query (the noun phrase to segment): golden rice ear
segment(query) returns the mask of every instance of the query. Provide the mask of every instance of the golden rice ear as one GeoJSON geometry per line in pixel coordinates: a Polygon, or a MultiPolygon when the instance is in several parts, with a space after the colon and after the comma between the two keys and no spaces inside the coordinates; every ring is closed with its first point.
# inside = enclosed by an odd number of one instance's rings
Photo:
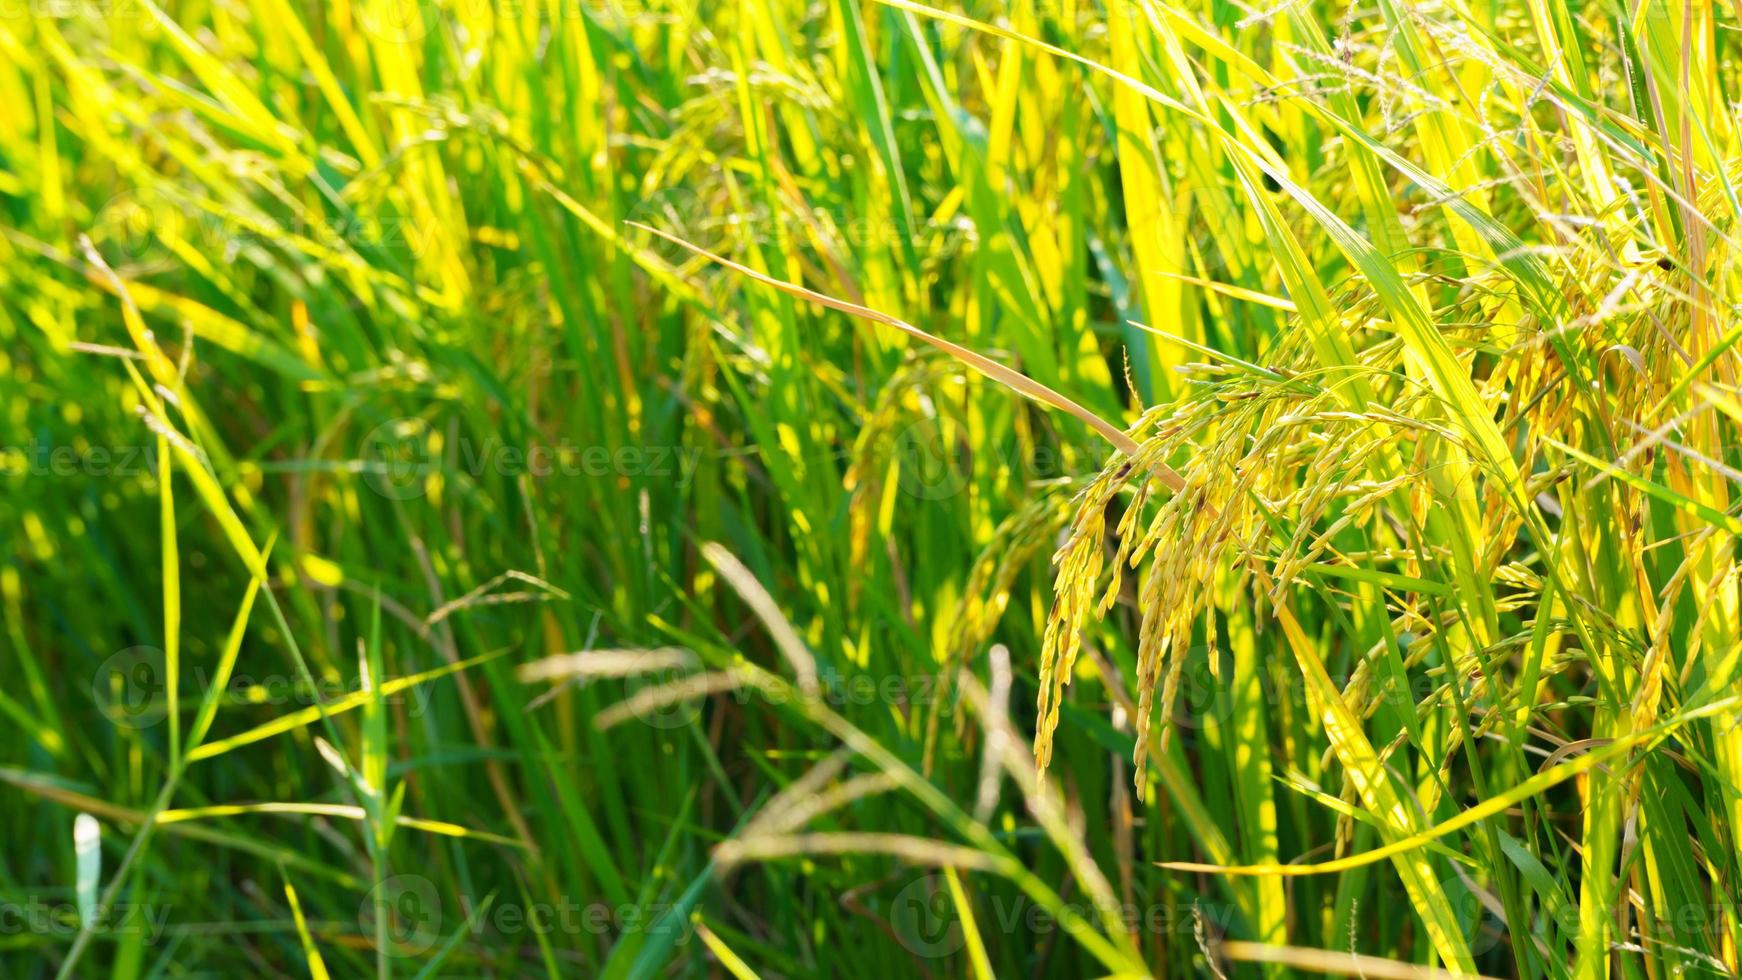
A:
{"type": "MultiPolygon", "coordinates": [[[[1151,477],[1176,493],[1186,487],[1186,481],[1165,462],[1166,453],[1148,452],[1128,433],[1056,391],[974,351],[941,338],[887,314],[783,281],[718,255],[668,233],[633,221],[627,223],[777,290],[850,315],[895,328],[945,352],[971,368],[1022,395],[1069,414],[1101,434],[1119,452],[1085,493],[1069,538],[1057,555],[1057,597],[1049,615],[1041,652],[1037,726],[1034,747],[1038,767],[1043,774],[1049,764],[1063,690],[1069,682],[1081,644],[1080,630],[1091,612],[1102,613],[1111,602],[1095,600],[1104,560],[1105,507],[1136,473],[1145,483],[1151,477]]],[[[1139,779],[1142,773],[1143,746],[1140,739],[1137,757],[1139,779]]],[[[1123,544],[1118,557],[1121,565],[1132,556],[1123,544]]],[[[1147,725],[1147,709],[1138,720],[1140,729],[1147,725]]],[[[1147,688],[1142,692],[1146,705],[1154,696],[1147,688]]],[[[1114,595],[1118,586],[1115,580],[1104,595],[1114,595]]],[[[1177,676],[1177,665],[1169,676],[1177,676]]]]}
{"type": "Polygon", "coordinates": [[[1096,604],[1097,587],[1104,561],[1105,509],[1124,484],[1125,466],[1112,462],[1080,496],[1080,502],[1066,541],[1055,554],[1055,598],[1049,613],[1040,657],[1035,746],[1036,763],[1043,774],[1050,763],[1053,736],[1065,687],[1069,682],[1081,643],[1081,630],[1096,604]]]}

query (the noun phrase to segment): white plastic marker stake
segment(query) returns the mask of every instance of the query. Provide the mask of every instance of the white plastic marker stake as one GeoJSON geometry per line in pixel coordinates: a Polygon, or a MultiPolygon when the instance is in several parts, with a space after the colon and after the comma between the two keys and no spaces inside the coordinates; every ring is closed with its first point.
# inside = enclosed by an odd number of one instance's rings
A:
{"type": "Polygon", "coordinates": [[[82,927],[88,928],[96,915],[97,894],[101,863],[101,830],[99,822],[90,814],[80,813],[75,819],[73,831],[76,860],[76,900],[82,927]]]}

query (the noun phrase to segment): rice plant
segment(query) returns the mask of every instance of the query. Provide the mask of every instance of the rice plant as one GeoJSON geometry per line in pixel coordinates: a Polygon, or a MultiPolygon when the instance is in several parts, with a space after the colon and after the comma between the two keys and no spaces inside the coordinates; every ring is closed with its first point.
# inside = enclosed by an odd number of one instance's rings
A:
{"type": "Polygon", "coordinates": [[[7,976],[611,977],[1053,976],[1676,978],[1742,970],[1742,601],[1737,571],[1742,279],[1742,4],[1659,0],[1097,0],[721,0],[0,0],[0,716],[0,962],[7,976]]]}

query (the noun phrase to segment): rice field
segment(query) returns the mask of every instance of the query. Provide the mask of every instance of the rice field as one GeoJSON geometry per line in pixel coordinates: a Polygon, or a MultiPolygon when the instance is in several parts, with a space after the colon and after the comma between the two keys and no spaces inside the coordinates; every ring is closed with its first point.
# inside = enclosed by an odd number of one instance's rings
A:
{"type": "Polygon", "coordinates": [[[1723,978],[1742,970],[1742,593],[1738,587],[1742,406],[1742,2],[1649,0],[815,0],[0,0],[0,859],[0,972],[9,977],[1217,977],[1723,978]]]}

